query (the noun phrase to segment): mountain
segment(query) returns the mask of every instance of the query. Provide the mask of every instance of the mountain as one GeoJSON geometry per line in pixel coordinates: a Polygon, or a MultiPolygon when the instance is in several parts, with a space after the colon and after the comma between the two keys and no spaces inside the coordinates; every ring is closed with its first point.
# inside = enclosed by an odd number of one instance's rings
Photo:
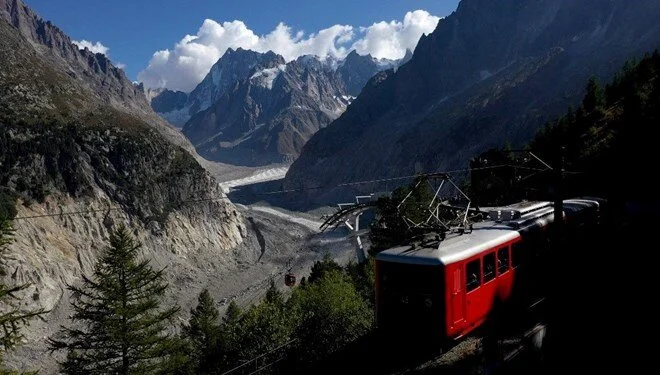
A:
{"type": "MultiPolygon", "coordinates": [[[[192,118],[184,125],[183,132],[195,145],[199,153],[209,159],[226,163],[251,166],[293,161],[298,155],[303,146],[312,135],[338,117],[372,76],[382,70],[397,68],[403,60],[375,59],[369,55],[360,56],[354,50],[344,59],[306,55],[286,64],[281,56],[269,52],[265,54],[238,49],[225,54],[191,95],[201,99],[194,100],[201,105],[193,105],[189,97],[188,104],[192,118]],[[214,84],[220,77],[230,76],[234,86],[227,84],[214,84]],[[198,109],[206,107],[208,102],[213,102],[212,106],[196,113],[198,109]],[[240,55],[240,64],[227,63],[236,59],[240,55]],[[219,74],[217,66],[222,66],[223,75],[219,74]],[[231,68],[239,65],[241,69],[231,68]]],[[[168,118],[177,113],[175,108],[171,113],[161,115],[168,118]]]]}
{"type": "Polygon", "coordinates": [[[152,109],[173,125],[181,127],[194,115],[207,109],[221,97],[227,90],[231,90],[239,82],[247,79],[252,71],[274,68],[285,63],[282,57],[271,52],[261,53],[239,48],[235,50],[229,48],[223,56],[213,65],[203,81],[199,83],[191,93],[176,92],[166,89],[147,90],[147,97],[151,97],[152,109]]]}
{"type": "Polygon", "coordinates": [[[409,49],[402,60],[376,59],[370,55],[360,55],[353,49],[340,64],[338,71],[350,95],[356,97],[358,96],[368,81],[377,73],[384,70],[395,69],[409,61],[412,57],[412,53],[409,49]]]}
{"type": "Polygon", "coordinates": [[[285,182],[286,186],[326,186],[350,181],[409,175],[423,171],[447,170],[466,167],[468,159],[479,152],[509,142],[516,147],[525,144],[548,119],[564,111],[567,106],[578,102],[583,92],[583,84],[591,75],[607,79],[626,61],[660,46],[660,2],[653,0],[626,1],[622,0],[463,0],[453,14],[441,20],[434,32],[420,39],[411,61],[395,71],[381,72],[370,81],[361,94],[341,117],[312,138],[288,172],[285,182]]]}
{"type": "Polygon", "coordinates": [[[289,63],[266,68],[255,66],[247,77],[225,92],[210,108],[195,115],[186,123],[183,132],[195,145],[199,153],[208,159],[239,165],[261,165],[286,161],[295,158],[304,144],[315,132],[335,119],[344,111],[350,100],[338,73],[333,69],[333,64],[311,56],[303,56],[289,63]]]}
{"type": "MultiPolygon", "coordinates": [[[[78,49],[60,29],[39,17],[19,0],[0,0],[0,208],[23,219],[14,220],[14,241],[5,259],[12,284],[30,283],[24,302],[26,308],[41,307],[54,312],[45,315],[46,323],[37,322],[26,331],[26,349],[45,346],[45,337],[69,315],[66,286],[78,282],[82,273],[91,274],[98,254],[107,243],[109,231],[125,223],[144,246],[140,254],[162,267],[167,266],[174,288],[196,288],[247,253],[236,249],[248,237],[243,218],[234,205],[226,200],[218,184],[196,160],[192,146],[185,138],[152,111],[141,89],[130,82],[122,70],[113,66],[106,56],[78,49]],[[189,275],[190,279],[182,279],[177,275],[189,275]]],[[[38,363],[55,360],[37,350],[38,363]]]]}
{"type": "Polygon", "coordinates": [[[382,70],[395,69],[411,57],[410,50],[402,60],[376,59],[369,55],[362,56],[353,51],[344,60],[331,57],[320,58],[312,55],[302,56],[295,61],[287,64],[282,57],[272,52],[260,53],[239,48],[235,50],[229,49],[213,67],[204,79],[189,95],[165,89],[146,90],[147,98],[151,98],[151,106],[160,116],[175,126],[184,127],[184,132],[197,146],[200,153],[213,160],[244,165],[258,165],[266,163],[293,161],[297,156],[301,148],[311,135],[337,117],[360,91],[371,77],[382,70]],[[303,74],[312,76],[310,84],[319,84],[319,90],[306,91],[303,74]],[[287,71],[285,86],[272,86],[281,73],[287,71]],[[295,93],[286,105],[283,99],[289,91],[295,93]],[[301,111],[302,107],[311,108],[314,115],[301,111]],[[291,104],[301,100],[304,104],[291,104]],[[223,136],[216,137],[222,130],[223,136]],[[299,108],[287,108],[292,105],[299,108]],[[229,130],[228,124],[233,124],[229,130]]]}

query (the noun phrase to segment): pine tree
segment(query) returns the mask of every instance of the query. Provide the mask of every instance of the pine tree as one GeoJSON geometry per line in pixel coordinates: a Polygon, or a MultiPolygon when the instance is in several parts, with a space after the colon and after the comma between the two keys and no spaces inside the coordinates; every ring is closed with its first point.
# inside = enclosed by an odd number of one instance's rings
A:
{"type": "Polygon", "coordinates": [[[268,304],[269,303],[279,306],[283,306],[285,301],[284,302],[284,297],[281,291],[278,290],[275,284],[274,280],[271,279],[270,284],[270,286],[266,293],[265,300],[268,304]]]}
{"type": "Polygon", "coordinates": [[[593,77],[588,80],[586,91],[586,95],[583,100],[583,108],[588,114],[598,108],[603,108],[605,104],[605,92],[598,79],[593,77]]]}
{"type": "Polygon", "coordinates": [[[223,318],[223,326],[228,326],[237,323],[242,315],[242,311],[235,301],[232,300],[228,306],[224,317],[223,318]]]}
{"type": "MultiPolygon", "coordinates": [[[[21,328],[28,324],[29,320],[45,312],[42,309],[33,311],[23,310],[16,306],[17,299],[16,294],[29,286],[25,284],[19,285],[8,285],[0,282],[0,366],[2,363],[4,354],[15,347],[23,337],[21,333],[21,328]]],[[[4,273],[7,247],[12,241],[13,229],[9,220],[0,217],[0,271],[4,277],[4,273]]],[[[10,374],[13,372],[8,372],[0,368],[0,375],[10,374]]]]}
{"type": "Polygon", "coordinates": [[[312,283],[321,278],[326,274],[332,272],[336,271],[338,272],[342,270],[342,267],[333,259],[329,253],[326,253],[323,259],[314,263],[311,269],[310,275],[307,281],[308,283],[312,283]]]}
{"type": "Polygon", "coordinates": [[[187,325],[183,327],[183,331],[184,335],[190,344],[191,350],[190,356],[193,362],[193,366],[196,372],[203,374],[209,373],[217,367],[219,358],[218,347],[220,336],[220,315],[218,310],[215,306],[215,302],[206,288],[200,294],[198,298],[198,304],[196,308],[191,310],[191,316],[187,325]]]}
{"type": "Polygon", "coordinates": [[[155,271],[150,267],[148,261],[137,261],[139,245],[134,241],[124,226],[111,234],[110,245],[102,254],[98,261],[92,278],[83,276],[82,286],[68,286],[72,296],[72,327],[63,327],[58,339],[50,339],[51,350],[67,350],[67,358],[61,365],[61,372],[67,374],[146,374],[171,373],[181,358],[177,354],[178,341],[166,333],[169,322],[178,312],[178,307],[160,309],[161,299],[168,287],[163,278],[163,270],[155,271]]]}

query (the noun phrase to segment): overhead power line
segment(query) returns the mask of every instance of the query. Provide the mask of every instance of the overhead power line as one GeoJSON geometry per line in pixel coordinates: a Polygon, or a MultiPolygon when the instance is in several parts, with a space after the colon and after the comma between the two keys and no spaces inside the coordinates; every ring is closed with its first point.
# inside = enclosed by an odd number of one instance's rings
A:
{"type": "MultiPolygon", "coordinates": [[[[259,193],[252,192],[244,194],[237,194],[233,197],[240,198],[245,198],[277,195],[291,193],[300,193],[308,191],[329,190],[338,188],[380,183],[400,181],[411,179],[426,175],[432,175],[441,173],[448,174],[463,173],[475,171],[495,169],[503,168],[507,167],[530,170],[541,172],[547,171],[550,169],[544,169],[506,164],[500,164],[500,165],[454,170],[442,172],[426,173],[378,179],[349,182],[332,185],[323,185],[308,187],[270,191],[259,193]]],[[[28,220],[40,218],[51,217],[79,215],[98,213],[106,213],[123,210],[123,207],[117,207],[109,206],[107,208],[43,214],[15,217],[14,220],[28,220]]],[[[223,200],[231,201],[228,195],[224,194],[220,196],[206,198],[185,200],[172,203],[178,207],[186,205],[223,200]]]]}

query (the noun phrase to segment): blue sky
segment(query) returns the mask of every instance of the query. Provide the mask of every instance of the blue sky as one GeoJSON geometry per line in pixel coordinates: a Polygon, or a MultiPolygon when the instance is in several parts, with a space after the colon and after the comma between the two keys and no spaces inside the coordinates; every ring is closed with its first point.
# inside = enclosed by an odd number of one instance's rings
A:
{"type": "MultiPolygon", "coordinates": [[[[108,53],[113,62],[125,64],[125,70],[131,79],[137,79],[138,73],[146,69],[155,51],[171,49],[187,34],[196,35],[205,19],[213,19],[221,25],[228,21],[239,20],[257,36],[269,35],[281,21],[288,26],[294,40],[298,31],[304,31],[306,36],[335,25],[353,25],[354,40],[360,39],[360,26],[371,26],[374,22],[395,20],[402,22],[407,12],[420,9],[438,17],[446,16],[456,9],[459,0],[251,0],[247,1],[225,0],[163,0],[157,1],[135,0],[55,0],[24,0],[27,4],[43,17],[50,20],[61,28],[75,40],[84,40],[101,43],[108,48],[108,53]]],[[[364,46],[364,53],[375,52],[387,57],[389,52],[364,46]]],[[[217,31],[217,25],[211,24],[209,28],[217,31]]],[[[199,69],[205,68],[208,63],[201,63],[199,69]]],[[[347,48],[351,49],[351,43],[345,43],[347,48]]]]}

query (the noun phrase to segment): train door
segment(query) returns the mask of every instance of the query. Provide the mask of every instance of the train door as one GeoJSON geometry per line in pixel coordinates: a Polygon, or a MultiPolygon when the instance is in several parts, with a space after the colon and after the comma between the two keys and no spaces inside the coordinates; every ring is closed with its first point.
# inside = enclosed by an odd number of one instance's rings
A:
{"type": "Polygon", "coordinates": [[[505,246],[497,250],[497,264],[498,286],[497,297],[502,301],[506,301],[511,298],[513,286],[513,273],[511,269],[511,259],[509,246],[505,246]]]}
{"type": "Polygon", "coordinates": [[[457,327],[462,326],[462,324],[465,319],[465,304],[464,281],[463,276],[464,274],[462,264],[458,267],[454,268],[450,285],[452,285],[450,298],[451,308],[451,323],[452,327],[457,327]]]}
{"type": "Polygon", "coordinates": [[[481,278],[481,259],[477,258],[467,262],[465,268],[466,278],[465,276],[466,306],[466,320],[469,325],[474,326],[480,318],[482,314],[482,310],[481,306],[482,301],[481,290],[482,283],[481,278]]]}

